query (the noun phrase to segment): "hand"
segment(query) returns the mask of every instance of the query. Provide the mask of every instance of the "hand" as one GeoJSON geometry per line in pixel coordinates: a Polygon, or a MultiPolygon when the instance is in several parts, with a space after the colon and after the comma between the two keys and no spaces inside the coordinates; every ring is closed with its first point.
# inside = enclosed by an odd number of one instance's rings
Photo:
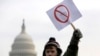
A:
{"type": "Polygon", "coordinates": [[[77,40],[80,40],[78,39],[82,38],[82,34],[80,30],[79,29],[75,29],[73,33],[73,37],[77,40]]]}

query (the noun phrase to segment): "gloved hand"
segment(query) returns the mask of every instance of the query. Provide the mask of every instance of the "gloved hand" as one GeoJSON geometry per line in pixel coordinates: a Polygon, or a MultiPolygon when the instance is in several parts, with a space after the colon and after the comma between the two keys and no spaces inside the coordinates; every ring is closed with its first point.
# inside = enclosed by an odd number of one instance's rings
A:
{"type": "Polygon", "coordinates": [[[76,29],[75,31],[74,29],[73,36],[76,40],[80,40],[78,39],[82,38],[82,34],[80,30],[78,29],[76,29]]]}
{"type": "Polygon", "coordinates": [[[80,30],[79,29],[75,29],[77,30],[74,30],[72,38],[70,44],[77,45],[78,45],[78,43],[80,39],[81,37],[82,39],[82,34],[80,30]]]}

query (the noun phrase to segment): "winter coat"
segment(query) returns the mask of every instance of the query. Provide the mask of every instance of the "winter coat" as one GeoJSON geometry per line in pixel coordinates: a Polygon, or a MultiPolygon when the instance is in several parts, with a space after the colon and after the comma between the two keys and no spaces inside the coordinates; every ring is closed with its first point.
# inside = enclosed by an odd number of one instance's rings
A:
{"type": "Polygon", "coordinates": [[[78,56],[78,44],[81,37],[82,39],[82,34],[79,29],[76,29],[73,33],[73,35],[69,45],[63,56],[78,56]]]}

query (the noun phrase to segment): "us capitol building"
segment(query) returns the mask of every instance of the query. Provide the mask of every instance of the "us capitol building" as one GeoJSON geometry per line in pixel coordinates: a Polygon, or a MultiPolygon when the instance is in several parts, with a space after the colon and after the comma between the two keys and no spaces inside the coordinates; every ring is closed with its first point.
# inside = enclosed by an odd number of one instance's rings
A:
{"type": "Polygon", "coordinates": [[[25,31],[25,26],[24,21],[23,19],[22,29],[21,33],[16,37],[13,44],[12,45],[11,52],[10,50],[9,56],[37,56],[35,51],[35,47],[33,43],[32,39],[25,31]]]}

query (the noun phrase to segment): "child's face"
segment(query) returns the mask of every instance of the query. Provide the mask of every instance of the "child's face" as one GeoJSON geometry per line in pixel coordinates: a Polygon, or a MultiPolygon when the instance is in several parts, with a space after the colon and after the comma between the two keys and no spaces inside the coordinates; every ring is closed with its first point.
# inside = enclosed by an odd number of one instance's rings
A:
{"type": "Polygon", "coordinates": [[[55,46],[51,46],[45,50],[45,52],[46,56],[57,56],[57,48],[55,46]]]}

